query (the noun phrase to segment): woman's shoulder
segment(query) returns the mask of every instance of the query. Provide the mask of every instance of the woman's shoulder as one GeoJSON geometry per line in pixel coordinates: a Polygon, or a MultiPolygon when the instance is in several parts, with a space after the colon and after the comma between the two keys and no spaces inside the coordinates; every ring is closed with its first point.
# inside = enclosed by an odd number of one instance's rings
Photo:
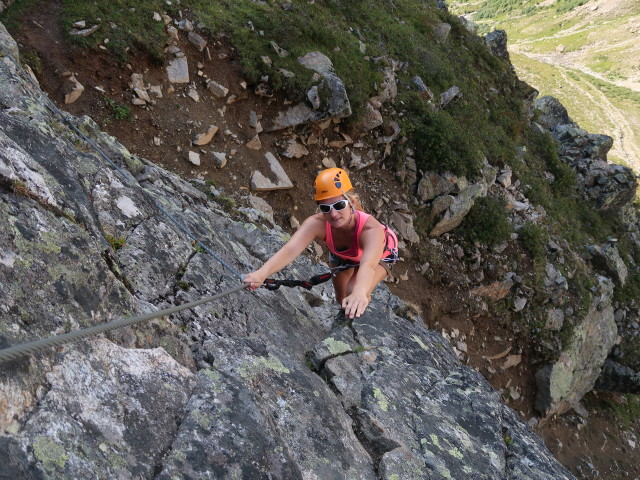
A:
{"type": "Polygon", "coordinates": [[[361,219],[361,221],[364,220],[364,224],[363,229],[371,229],[384,228],[383,226],[374,216],[361,211],[359,211],[361,219]]]}
{"type": "Polygon", "coordinates": [[[308,217],[304,221],[302,225],[306,228],[311,229],[318,234],[324,236],[326,228],[326,221],[321,213],[317,213],[308,217]]]}

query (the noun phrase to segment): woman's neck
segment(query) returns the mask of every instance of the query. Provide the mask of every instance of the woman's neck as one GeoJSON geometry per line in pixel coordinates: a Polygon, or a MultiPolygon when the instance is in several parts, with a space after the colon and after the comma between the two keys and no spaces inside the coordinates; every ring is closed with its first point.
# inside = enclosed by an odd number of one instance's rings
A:
{"type": "Polygon", "coordinates": [[[356,214],[353,210],[350,215],[348,223],[343,227],[339,227],[335,228],[332,227],[334,231],[337,231],[343,233],[350,233],[355,229],[356,223],[356,214]]]}

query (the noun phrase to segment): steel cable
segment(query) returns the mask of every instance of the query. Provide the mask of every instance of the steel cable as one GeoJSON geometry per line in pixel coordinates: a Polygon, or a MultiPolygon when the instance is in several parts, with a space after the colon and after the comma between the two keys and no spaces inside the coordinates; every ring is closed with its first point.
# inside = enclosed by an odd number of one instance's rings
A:
{"type": "Polygon", "coordinates": [[[94,336],[107,331],[132,325],[155,318],[168,315],[206,303],[207,303],[249,287],[249,284],[242,284],[224,292],[212,296],[204,297],[198,300],[181,305],[158,311],[127,318],[117,320],[104,324],[98,325],[56,336],[14,346],[6,349],[0,350],[0,363],[18,358],[25,355],[32,354],[53,346],[57,346],[88,337],[94,336]]]}

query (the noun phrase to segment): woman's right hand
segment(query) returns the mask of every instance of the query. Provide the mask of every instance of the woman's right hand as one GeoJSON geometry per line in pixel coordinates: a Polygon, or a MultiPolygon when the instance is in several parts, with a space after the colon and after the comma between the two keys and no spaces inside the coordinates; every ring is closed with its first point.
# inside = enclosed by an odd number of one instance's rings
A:
{"type": "Polygon", "coordinates": [[[266,277],[260,274],[259,271],[254,271],[243,276],[242,281],[246,284],[250,284],[249,289],[253,291],[254,290],[261,287],[265,281],[266,277]]]}

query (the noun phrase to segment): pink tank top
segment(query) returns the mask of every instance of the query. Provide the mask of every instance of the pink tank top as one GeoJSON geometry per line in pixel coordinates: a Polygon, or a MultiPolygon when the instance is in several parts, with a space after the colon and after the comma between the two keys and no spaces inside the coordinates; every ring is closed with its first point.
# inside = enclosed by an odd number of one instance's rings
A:
{"type": "MultiPolygon", "coordinates": [[[[355,230],[351,245],[346,250],[338,251],[336,248],[333,239],[330,223],[326,221],[326,233],[325,242],[329,250],[334,254],[343,259],[358,263],[362,256],[363,250],[360,244],[360,236],[366,222],[372,216],[356,209],[356,221],[355,230]]],[[[397,239],[395,233],[390,229],[383,225],[385,229],[385,248],[380,259],[387,257],[393,253],[390,248],[397,249],[397,239]]]]}

